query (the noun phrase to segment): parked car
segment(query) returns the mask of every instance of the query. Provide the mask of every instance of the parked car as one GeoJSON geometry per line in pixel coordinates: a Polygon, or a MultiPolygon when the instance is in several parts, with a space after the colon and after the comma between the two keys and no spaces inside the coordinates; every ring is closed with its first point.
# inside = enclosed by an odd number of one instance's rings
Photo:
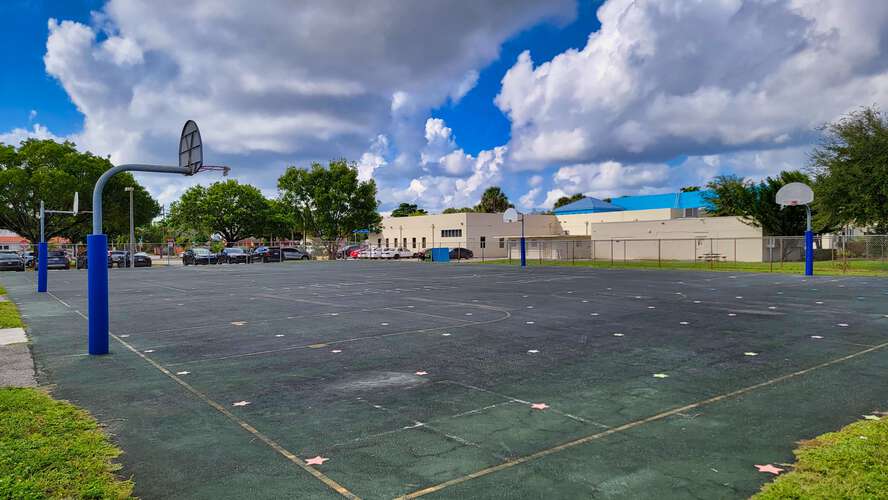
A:
{"type": "Polygon", "coordinates": [[[251,263],[253,256],[241,247],[228,247],[223,249],[219,257],[221,263],[231,264],[236,263],[251,263]]]}
{"type": "Polygon", "coordinates": [[[379,247],[369,247],[362,249],[359,253],[359,258],[363,258],[374,259],[380,258],[383,249],[379,247]]]}
{"type": "Polygon", "coordinates": [[[254,249],[253,254],[253,261],[258,262],[260,261],[264,263],[281,261],[280,247],[259,246],[254,249]]]}
{"type": "Polygon", "coordinates": [[[404,248],[384,248],[380,253],[380,258],[389,259],[412,258],[414,253],[404,248]]]}
{"type": "Polygon", "coordinates": [[[431,257],[431,251],[428,249],[424,250],[422,250],[413,254],[413,258],[416,258],[421,260],[425,260],[431,257]]]}
{"type": "Polygon", "coordinates": [[[195,247],[189,249],[184,252],[182,257],[183,265],[204,265],[217,264],[219,261],[218,255],[207,248],[203,247],[195,247]]]}
{"type": "Polygon", "coordinates": [[[362,245],[348,245],[343,247],[337,252],[336,257],[337,259],[341,259],[352,258],[352,253],[356,250],[360,250],[362,245]]]}
{"type": "Polygon", "coordinates": [[[469,259],[473,258],[473,253],[470,249],[462,248],[457,247],[450,250],[449,253],[449,257],[451,260],[458,259],[469,259]]]}
{"type": "Polygon", "coordinates": [[[64,250],[50,250],[47,254],[47,269],[69,269],[69,261],[66,254],[64,250]]]}
{"type": "Polygon", "coordinates": [[[130,255],[128,251],[117,250],[113,250],[109,252],[109,267],[113,267],[115,265],[119,268],[126,267],[130,267],[130,255]]]}
{"type": "Polygon", "coordinates": [[[355,248],[350,251],[348,257],[353,259],[357,259],[361,257],[360,256],[361,252],[365,250],[368,247],[361,246],[355,248]]]}
{"type": "Polygon", "coordinates": [[[305,250],[298,248],[284,248],[280,250],[283,254],[283,260],[309,260],[312,258],[310,253],[305,250]]]}
{"type": "Polygon", "coordinates": [[[24,261],[27,268],[32,268],[35,266],[36,256],[36,252],[32,251],[27,251],[22,253],[22,260],[24,261]]]}
{"type": "Polygon", "coordinates": [[[21,256],[15,252],[11,251],[0,251],[0,270],[25,271],[25,262],[21,256]]]}
{"type": "MultiPolygon", "coordinates": [[[[76,261],[76,269],[88,269],[88,264],[87,253],[83,252],[77,256],[76,261]]],[[[108,264],[108,268],[111,268],[113,264],[112,261],[110,252],[109,251],[107,260],[108,264]]]]}
{"type": "Polygon", "coordinates": [[[152,259],[147,253],[143,252],[138,252],[133,255],[133,263],[134,267],[152,267],[152,259]]]}

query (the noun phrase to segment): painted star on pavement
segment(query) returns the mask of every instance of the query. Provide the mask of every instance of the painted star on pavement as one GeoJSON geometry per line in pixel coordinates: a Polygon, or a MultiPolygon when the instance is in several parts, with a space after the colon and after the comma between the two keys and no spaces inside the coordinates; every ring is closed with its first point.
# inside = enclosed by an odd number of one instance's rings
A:
{"type": "Polygon", "coordinates": [[[305,463],[308,465],[323,465],[323,463],[331,459],[320,456],[317,456],[312,458],[307,459],[305,463]]]}
{"type": "Polygon", "coordinates": [[[744,355],[747,356],[756,356],[759,354],[755,352],[744,352],[744,355]]]}
{"type": "Polygon", "coordinates": [[[809,338],[816,339],[822,339],[823,337],[824,336],[817,335],[813,335],[809,338]]]}
{"type": "Polygon", "coordinates": [[[540,353],[539,352],[539,351],[535,349],[530,349],[532,350],[528,350],[527,353],[532,354],[540,353]]]}
{"type": "Polygon", "coordinates": [[[428,374],[428,372],[426,371],[419,371],[415,372],[415,375],[419,376],[423,376],[428,374]]]}
{"type": "Polygon", "coordinates": [[[248,322],[244,321],[234,321],[230,324],[237,326],[243,326],[248,322]]]}
{"type": "Polygon", "coordinates": [[[652,375],[655,378],[668,378],[669,376],[669,375],[662,373],[657,373],[652,375]]]}
{"type": "Polygon", "coordinates": [[[187,375],[191,373],[188,371],[180,371],[175,373],[177,374],[175,375],[187,375]]]}
{"type": "Polygon", "coordinates": [[[330,351],[333,353],[340,353],[343,351],[338,349],[337,349],[330,351]]]}
{"type": "Polygon", "coordinates": [[[544,410],[550,407],[545,403],[535,403],[530,405],[532,409],[540,410],[544,410]]]}
{"type": "Polygon", "coordinates": [[[770,464],[764,465],[760,465],[756,464],[755,466],[759,472],[764,472],[773,474],[777,475],[784,471],[784,469],[776,467],[770,464]]]}
{"type": "Polygon", "coordinates": [[[250,402],[246,401],[240,401],[232,403],[232,406],[239,407],[243,407],[248,405],[251,404],[250,402]]]}

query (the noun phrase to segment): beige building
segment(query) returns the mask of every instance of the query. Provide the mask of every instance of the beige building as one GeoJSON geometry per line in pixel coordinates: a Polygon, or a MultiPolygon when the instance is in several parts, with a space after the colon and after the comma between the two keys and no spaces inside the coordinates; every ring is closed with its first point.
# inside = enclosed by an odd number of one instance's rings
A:
{"type": "MultiPolygon", "coordinates": [[[[568,259],[726,261],[760,262],[765,252],[761,229],[747,224],[737,217],[705,217],[705,198],[698,192],[616,198],[612,203],[590,197],[557,209],[553,215],[526,214],[525,229],[527,256],[532,259],[568,259]]],[[[503,223],[502,214],[459,213],[404,217],[383,218],[381,234],[370,234],[369,243],[374,246],[403,248],[418,251],[434,247],[468,248],[478,257],[518,257],[521,222],[503,223]]]]}

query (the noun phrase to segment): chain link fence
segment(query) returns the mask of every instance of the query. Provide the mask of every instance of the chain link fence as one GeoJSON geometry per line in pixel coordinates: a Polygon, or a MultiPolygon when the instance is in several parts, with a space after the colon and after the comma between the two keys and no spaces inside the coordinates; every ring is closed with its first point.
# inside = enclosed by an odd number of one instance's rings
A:
{"type": "MultiPolygon", "coordinates": [[[[593,240],[586,236],[566,237],[526,238],[526,259],[530,264],[581,265],[600,267],[646,267],[760,271],[767,272],[802,272],[804,264],[804,236],[782,236],[751,238],[625,239],[593,240]]],[[[426,250],[435,247],[450,248],[451,261],[516,264],[520,263],[520,241],[516,238],[484,237],[427,241],[427,248],[381,247],[368,241],[339,243],[335,258],[343,260],[364,259],[395,260],[422,259],[426,250]]],[[[814,246],[815,272],[888,275],[888,235],[815,235],[814,246]]],[[[208,248],[213,253],[220,253],[225,246],[217,242],[204,245],[182,245],[164,242],[136,243],[131,250],[127,244],[109,244],[110,259],[112,267],[126,267],[127,251],[147,257],[153,266],[182,266],[184,253],[192,247],[208,248]]],[[[283,248],[286,252],[272,252],[269,259],[250,259],[250,263],[291,260],[288,249],[296,248],[312,260],[327,260],[331,258],[326,242],[300,242],[283,240],[267,244],[256,242],[240,247],[252,256],[263,247],[283,248]]],[[[67,257],[70,268],[85,268],[86,244],[49,243],[50,255],[67,257]]],[[[36,258],[36,245],[22,245],[2,250],[20,252],[28,268],[33,269],[36,258]]]]}

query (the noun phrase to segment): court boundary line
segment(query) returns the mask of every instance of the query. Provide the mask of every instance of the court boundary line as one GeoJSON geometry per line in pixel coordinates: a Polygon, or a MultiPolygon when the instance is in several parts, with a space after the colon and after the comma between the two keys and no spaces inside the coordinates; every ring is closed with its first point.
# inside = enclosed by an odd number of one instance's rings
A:
{"type": "MultiPolygon", "coordinates": [[[[268,446],[274,451],[313,476],[334,491],[344,497],[354,500],[362,499],[334,480],[317,469],[311,466],[294,454],[244,420],[236,416],[226,408],[201,392],[164,367],[109,331],[109,335],[116,341],[151,365],[159,371],[197,397],[202,401],[257,438],[268,446]]],[[[88,321],[88,317],[78,310],[73,310],[83,319],[88,321]]],[[[63,305],[61,300],[50,292],[47,293],[63,305]]]]}
{"type": "Polygon", "coordinates": [[[406,500],[421,497],[481,477],[522,464],[530,462],[615,434],[694,409],[737,397],[781,382],[802,376],[815,371],[835,365],[866,354],[880,350],[888,346],[888,341],[875,346],[844,356],[756,384],[665,411],[645,418],[629,422],[595,434],[589,435],[495,465],[481,469],[472,473],[446,481],[396,497],[396,500],[406,500]]]}

